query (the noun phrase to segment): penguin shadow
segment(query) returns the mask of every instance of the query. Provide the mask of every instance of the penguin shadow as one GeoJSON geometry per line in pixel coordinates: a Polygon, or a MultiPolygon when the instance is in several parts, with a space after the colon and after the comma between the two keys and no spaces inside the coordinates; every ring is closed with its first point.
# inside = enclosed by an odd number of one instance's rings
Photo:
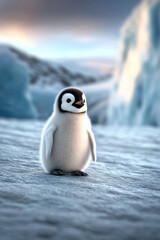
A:
{"type": "Polygon", "coordinates": [[[54,169],[56,170],[52,170],[49,174],[51,175],[58,176],[67,176],[82,177],[82,176],[85,177],[89,175],[85,172],[78,170],[70,172],[65,172],[59,169],[54,169]]]}

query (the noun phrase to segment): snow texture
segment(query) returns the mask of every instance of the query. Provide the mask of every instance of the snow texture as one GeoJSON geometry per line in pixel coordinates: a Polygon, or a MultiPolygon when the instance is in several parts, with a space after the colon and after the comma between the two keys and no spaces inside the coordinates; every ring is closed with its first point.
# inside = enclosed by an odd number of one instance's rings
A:
{"type": "Polygon", "coordinates": [[[102,240],[110,239],[117,240],[121,239],[126,240],[131,239],[160,240],[160,166],[159,162],[160,156],[160,129],[148,127],[142,128],[135,128],[123,127],[119,128],[98,126],[94,127],[97,144],[97,152],[98,158],[97,163],[92,163],[87,170],[88,177],[59,176],[54,176],[44,173],[39,163],[39,147],[41,130],[44,123],[32,120],[28,121],[20,120],[6,120],[0,119],[0,167],[1,171],[0,178],[0,240],[54,239],[58,240],[62,239],[71,240],[79,239],[102,240]]]}
{"type": "Polygon", "coordinates": [[[29,78],[28,70],[26,66],[18,61],[15,56],[13,56],[10,52],[6,51],[0,51],[0,116],[18,118],[35,118],[36,116],[36,111],[32,103],[28,88],[29,78]]]}
{"type": "Polygon", "coordinates": [[[108,109],[108,124],[145,125],[160,126],[160,80],[160,44],[159,46],[160,38],[160,0],[145,0],[136,8],[124,25],[122,30],[121,49],[119,69],[117,76],[118,82],[117,87],[110,101],[110,105],[108,109]]]}

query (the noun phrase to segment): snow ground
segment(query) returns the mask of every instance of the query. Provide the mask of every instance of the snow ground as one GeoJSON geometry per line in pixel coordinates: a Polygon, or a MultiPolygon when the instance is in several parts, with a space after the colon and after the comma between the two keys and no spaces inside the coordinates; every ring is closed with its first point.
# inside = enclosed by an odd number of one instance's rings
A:
{"type": "Polygon", "coordinates": [[[91,164],[87,171],[89,177],[55,176],[45,174],[39,164],[38,155],[40,136],[43,122],[34,121],[10,120],[0,119],[0,167],[1,171],[0,178],[0,240],[47,239],[63,239],[70,240],[75,239],[104,240],[109,239],[113,240],[134,239],[156,240],[160,239],[160,166],[159,162],[160,156],[160,129],[147,127],[141,128],[135,128],[123,127],[119,128],[99,126],[94,127],[94,131],[96,136],[98,161],[91,164]]]}

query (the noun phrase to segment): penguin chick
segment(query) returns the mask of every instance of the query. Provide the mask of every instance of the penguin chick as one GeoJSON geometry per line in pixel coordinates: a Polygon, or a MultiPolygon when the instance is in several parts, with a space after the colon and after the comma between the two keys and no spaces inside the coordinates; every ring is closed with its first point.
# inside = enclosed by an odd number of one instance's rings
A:
{"type": "Polygon", "coordinates": [[[54,109],[52,114],[46,123],[43,129],[41,138],[40,151],[40,160],[45,171],[52,174],[57,175],[64,175],[67,173],[71,173],[71,175],[82,176],[88,175],[82,171],[89,165],[90,157],[92,156],[93,161],[96,161],[96,145],[93,133],[91,129],[91,123],[87,114],[87,105],[86,98],[84,94],[81,90],[77,88],[70,87],[62,90],[57,96],[55,100],[54,109]]]}

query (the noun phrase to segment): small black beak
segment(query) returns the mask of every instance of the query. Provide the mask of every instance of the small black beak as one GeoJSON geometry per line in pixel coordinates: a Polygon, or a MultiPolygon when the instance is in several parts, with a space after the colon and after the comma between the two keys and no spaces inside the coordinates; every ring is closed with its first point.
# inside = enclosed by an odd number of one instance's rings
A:
{"type": "Polygon", "coordinates": [[[77,108],[80,108],[84,106],[84,102],[85,101],[81,100],[79,101],[78,101],[72,104],[74,106],[77,108]]]}

